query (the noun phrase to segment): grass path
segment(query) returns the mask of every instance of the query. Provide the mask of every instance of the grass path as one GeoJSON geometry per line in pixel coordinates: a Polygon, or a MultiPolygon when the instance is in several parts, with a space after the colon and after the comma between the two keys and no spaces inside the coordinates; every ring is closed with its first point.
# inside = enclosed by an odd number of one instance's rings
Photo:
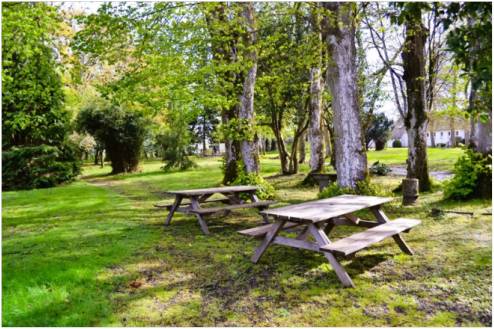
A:
{"type": "MultiPolygon", "coordinates": [[[[398,201],[385,208],[390,217],[407,216],[421,219],[424,223],[405,237],[417,254],[412,257],[401,254],[391,239],[358,254],[355,259],[343,261],[357,287],[353,289],[343,289],[322,255],[278,246],[269,249],[257,266],[248,260],[258,242],[238,235],[237,230],[258,224],[260,219],[253,210],[239,211],[230,216],[209,221],[213,236],[203,236],[194,218],[178,214],[170,227],[163,229],[164,213],[151,208],[163,190],[217,185],[221,177],[216,158],[200,160],[198,168],[185,172],[162,173],[157,162],[145,163],[142,173],[112,177],[104,176],[104,169],[88,167],[89,180],[51,189],[3,193],[3,301],[3,325],[8,326],[235,326],[489,326],[491,322],[491,218],[478,214],[491,209],[491,202],[476,200],[460,203],[441,201],[441,192],[421,195],[421,204],[413,207],[401,207],[398,201]],[[462,216],[429,217],[431,207],[476,211],[473,218],[462,216]]],[[[299,188],[302,174],[269,179],[276,186],[279,205],[316,198],[316,188],[299,188]]],[[[390,187],[398,183],[400,179],[383,177],[375,181],[390,187]]],[[[264,175],[272,177],[271,163],[275,160],[263,159],[264,175]]],[[[334,239],[348,234],[354,228],[337,228],[334,239]]]]}

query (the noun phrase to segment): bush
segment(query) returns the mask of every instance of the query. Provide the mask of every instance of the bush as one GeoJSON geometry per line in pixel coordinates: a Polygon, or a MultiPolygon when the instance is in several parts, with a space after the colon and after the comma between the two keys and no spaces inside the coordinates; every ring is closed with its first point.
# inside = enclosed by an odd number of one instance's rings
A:
{"type": "Polygon", "coordinates": [[[478,197],[487,198],[491,198],[492,194],[492,168],[491,166],[492,156],[485,156],[470,149],[467,149],[464,155],[458,159],[454,166],[454,177],[448,182],[445,185],[444,195],[446,199],[466,199],[478,197]]]}
{"type": "Polygon", "coordinates": [[[337,184],[337,182],[334,182],[328,185],[323,191],[319,192],[318,197],[319,199],[332,197],[345,194],[359,195],[380,196],[388,196],[391,194],[380,185],[370,183],[368,179],[357,183],[357,187],[354,189],[347,187],[342,187],[337,184]]]}
{"type": "Polygon", "coordinates": [[[393,148],[401,148],[402,146],[402,144],[400,140],[393,140],[392,145],[393,148]]]}
{"type": "Polygon", "coordinates": [[[188,136],[183,134],[184,132],[173,130],[157,136],[157,142],[160,146],[162,150],[163,160],[166,164],[161,168],[167,171],[177,167],[180,170],[185,170],[195,166],[195,164],[188,156],[191,152],[190,145],[188,136]]]}
{"type": "Polygon", "coordinates": [[[80,172],[81,163],[75,146],[69,144],[65,144],[59,147],[44,145],[29,147],[14,147],[8,151],[2,152],[2,186],[4,190],[28,189],[52,187],[58,184],[65,182],[72,181],[80,172]]]}
{"type": "Polygon", "coordinates": [[[373,163],[371,167],[370,168],[370,173],[375,175],[382,176],[386,176],[392,170],[387,165],[378,161],[374,163],[373,163]]]}
{"type": "Polygon", "coordinates": [[[77,119],[77,123],[79,131],[86,132],[94,136],[97,141],[104,145],[112,167],[112,174],[116,174],[126,172],[132,172],[138,170],[139,159],[143,145],[146,129],[147,121],[140,112],[128,110],[112,104],[98,104],[94,103],[83,109],[79,114],[77,119]]]}
{"type": "Polygon", "coordinates": [[[254,173],[247,174],[243,170],[239,170],[239,174],[233,183],[233,185],[250,185],[257,186],[260,188],[256,191],[256,195],[262,200],[274,199],[275,195],[275,190],[273,186],[262,177],[254,173]]]}

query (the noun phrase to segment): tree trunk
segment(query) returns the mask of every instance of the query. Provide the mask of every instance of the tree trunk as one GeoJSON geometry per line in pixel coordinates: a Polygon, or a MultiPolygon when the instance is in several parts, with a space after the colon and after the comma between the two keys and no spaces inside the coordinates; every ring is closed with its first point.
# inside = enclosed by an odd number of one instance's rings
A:
{"type": "MultiPolygon", "coordinates": [[[[243,16],[246,21],[246,29],[245,42],[246,52],[244,56],[245,60],[250,66],[244,80],[243,91],[240,100],[239,118],[241,123],[253,127],[255,123],[254,102],[254,92],[257,70],[257,52],[255,48],[256,36],[256,29],[254,15],[254,8],[253,3],[242,3],[243,9],[243,16]]],[[[257,134],[253,136],[244,136],[242,141],[240,142],[240,146],[244,168],[247,173],[259,174],[259,160],[257,134]]]]}
{"type": "Polygon", "coordinates": [[[331,138],[329,130],[324,124],[323,126],[323,133],[325,149],[325,158],[331,157],[332,151],[331,142],[331,138]]]}
{"type": "Polygon", "coordinates": [[[310,173],[318,173],[322,171],[324,163],[324,161],[322,127],[322,122],[321,117],[322,113],[322,92],[323,90],[321,80],[321,68],[312,68],[310,71],[310,79],[311,83],[310,90],[310,109],[309,139],[311,147],[310,166],[310,173]]]}
{"type": "Polygon", "coordinates": [[[298,158],[298,163],[301,164],[305,162],[306,154],[306,142],[305,144],[306,139],[306,135],[304,132],[300,138],[300,140],[298,146],[298,154],[299,160],[298,158]]]}
{"type": "Polygon", "coordinates": [[[491,154],[492,150],[492,113],[489,112],[488,121],[484,123],[479,120],[476,126],[476,138],[477,144],[475,150],[485,155],[491,154]]]}
{"type": "Polygon", "coordinates": [[[337,181],[340,186],[345,187],[355,188],[358,182],[364,180],[367,176],[367,160],[363,142],[358,101],[355,38],[355,3],[324,2],[323,6],[331,11],[333,15],[328,15],[326,23],[327,33],[327,41],[331,58],[328,64],[327,79],[332,95],[333,121],[334,131],[336,158],[337,181]],[[333,22],[336,17],[336,23],[333,22]]]}
{"type": "Polygon", "coordinates": [[[427,126],[426,101],[425,78],[425,59],[424,49],[426,38],[426,29],[422,24],[420,10],[414,16],[406,21],[406,36],[405,43],[402,54],[404,69],[404,78],[406,85],[408,109],[404,121],[408,137],[407,178],[418,178],[420,191],[425,191],[430,190],[430,181],[428,172],[426,134],[427,126]]]}

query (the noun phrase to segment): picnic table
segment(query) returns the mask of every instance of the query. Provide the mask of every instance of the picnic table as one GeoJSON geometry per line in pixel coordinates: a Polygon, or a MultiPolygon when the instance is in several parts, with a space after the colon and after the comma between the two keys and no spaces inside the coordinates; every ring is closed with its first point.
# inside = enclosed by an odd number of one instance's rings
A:
{"type": "Polygon", "coordinates": [[[323,253],[335,271],[336,275],[345,287],[355,287],[349,275],[337,260],[336,256],[353,257],[359,251],[388,237],[392,237],[402,251],[411,255],[414,254],[399,233],[406,232],[421,222],[415,219],[400,218],[390,221],[381,208],[381,205],[392,200],[392,198],[387,198],[370,196],[342,195],[340,196],[292,205],[263,211],[262,214],[273,217],[275,221],[271,224],[240,231],[241,234],[263,239],[252,257],[252,262],[257,263],[268,247],[272,244],[276,244],[323,253]],[[328,235],[334,227],[340,225],[350,225],[368,228],[366,231],[360,232],[333,242],[329,239],[328,235]],[[360,219],[353,213],[365,209],[369,209],[377,221],[372,221],[360,219]],[[282,231],[291,230],[299,225],[302,229],[296,238],[291,238],[279,235],[282,231]],[[313,236],[314,242],[309,239],[313,236]]]}
{"type": "MultiPolygon", "coordinates": [[[[169,209],[169,213],[165,221],[165,226],[169,225],[175,212],[180,212],[188,214],[194,214],[197,218],[202,231],[207,235],[210,233],[204,217],[219,213],[228,214],[234,209],[247,208],[256,208],[260,210],[266,209],[275,201],[260,201],[255,193],[259,188],[256,186],[228,186],[222,187],[170,191],[165,192],[175,197],[174,203],[166,205],[158,204],[154,207],[169,209]],[[220,202],[224,205],[216,207],[201,207],[201,203],[220,202]],[[223,199],[210,199],[214,194],[219,194],[223,195],[223,199]],[[246,202],[241,198],[241,194],[247,195],[250,202],[246,202]],[[190,201],[183,202],[184,199],[189,199],[190,201]]],[[[269,223],[267,216],[263,215],[263,219],[265,223],[269,223]]]]}

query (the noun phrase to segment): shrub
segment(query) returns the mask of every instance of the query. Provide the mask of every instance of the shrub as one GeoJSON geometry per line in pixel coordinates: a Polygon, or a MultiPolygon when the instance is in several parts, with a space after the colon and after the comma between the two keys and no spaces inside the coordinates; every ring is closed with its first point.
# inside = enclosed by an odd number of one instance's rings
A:
{"type": "Polygon", "coordinates": [[[378,161],[374,163],[373,163],[371,167],[370,168],[370,173],[380,176],[386,176],[392,170],[387,165],[378,161]]]}
{"type": "Polygon", "coordinates": [[[356,188],[342,187],[337,184],[337,181],[330,184],[322,191],[318,195],[318,199],[327,198],[344,194],[360,195],[379,196],[388,196],[390,195],[389,191],[385,190],[381,185],[373,184],[367,179],[362,181],[358,182],[356,188]]]}
{"type": "Polygon", "coordinates": [[[470,149],[467,149],[464,155],[458,159],[454,166],[454,177],[448,182],[445,185],[444,195],[446,199],[467,199],[476,197],[491,198],[492,194],[492,168],[491,166],[492,156],[485,156],[470,149]]]}
{"type": "Polygon", "coordinates": [[[65,144],[59,147],[44,145],[29,147],[14,147],[8,151],[2,152],[2,186],[4,190],[25,189],[53,187],[55,185],[73,180],[80,172],[81,163],[78,156],[76,145],[65,144]]]}
{"type": "Polygon", "coordinates": [[[167,171],[177,167],[180,170],[185,170],[196,165],[188,156],[191,152],[190,147],[190,140],[186,134],[182,131],[172,130],[157,136],[157,142],[160,146],[162,150],[163,160],[166,164],[161,168],[167,171]]]}
{"type": "Polygon", "coordinates": [[[261,200],[274,199],[275,195],[275,190],[273,186],[262,177],[254,173],[247,174],[243,170],[239,170],[239,174],[233,183],[233,185],[251,185],[260,187],[256,192],[256,194],[261,200]]]}
{"type": "Polygon", "coordinates": [[[402,144],[400,140],[393,140],[392,145],[393,148],[401,148],[402,146],[402,144]]]}
{"type": "Polygon", "coordinates": [[[110,104],[98,104],[94,103],[80,111],[77,119],[77,123],[79,131],[86,132],[94,136],[97,141],[104,145],[112,167],[112,174],[127,172],[132,172],[138,169],[139,160],[146,132],[146,126],[147,122],[141,113],[124,109],[118,106],[110,104]]]}

